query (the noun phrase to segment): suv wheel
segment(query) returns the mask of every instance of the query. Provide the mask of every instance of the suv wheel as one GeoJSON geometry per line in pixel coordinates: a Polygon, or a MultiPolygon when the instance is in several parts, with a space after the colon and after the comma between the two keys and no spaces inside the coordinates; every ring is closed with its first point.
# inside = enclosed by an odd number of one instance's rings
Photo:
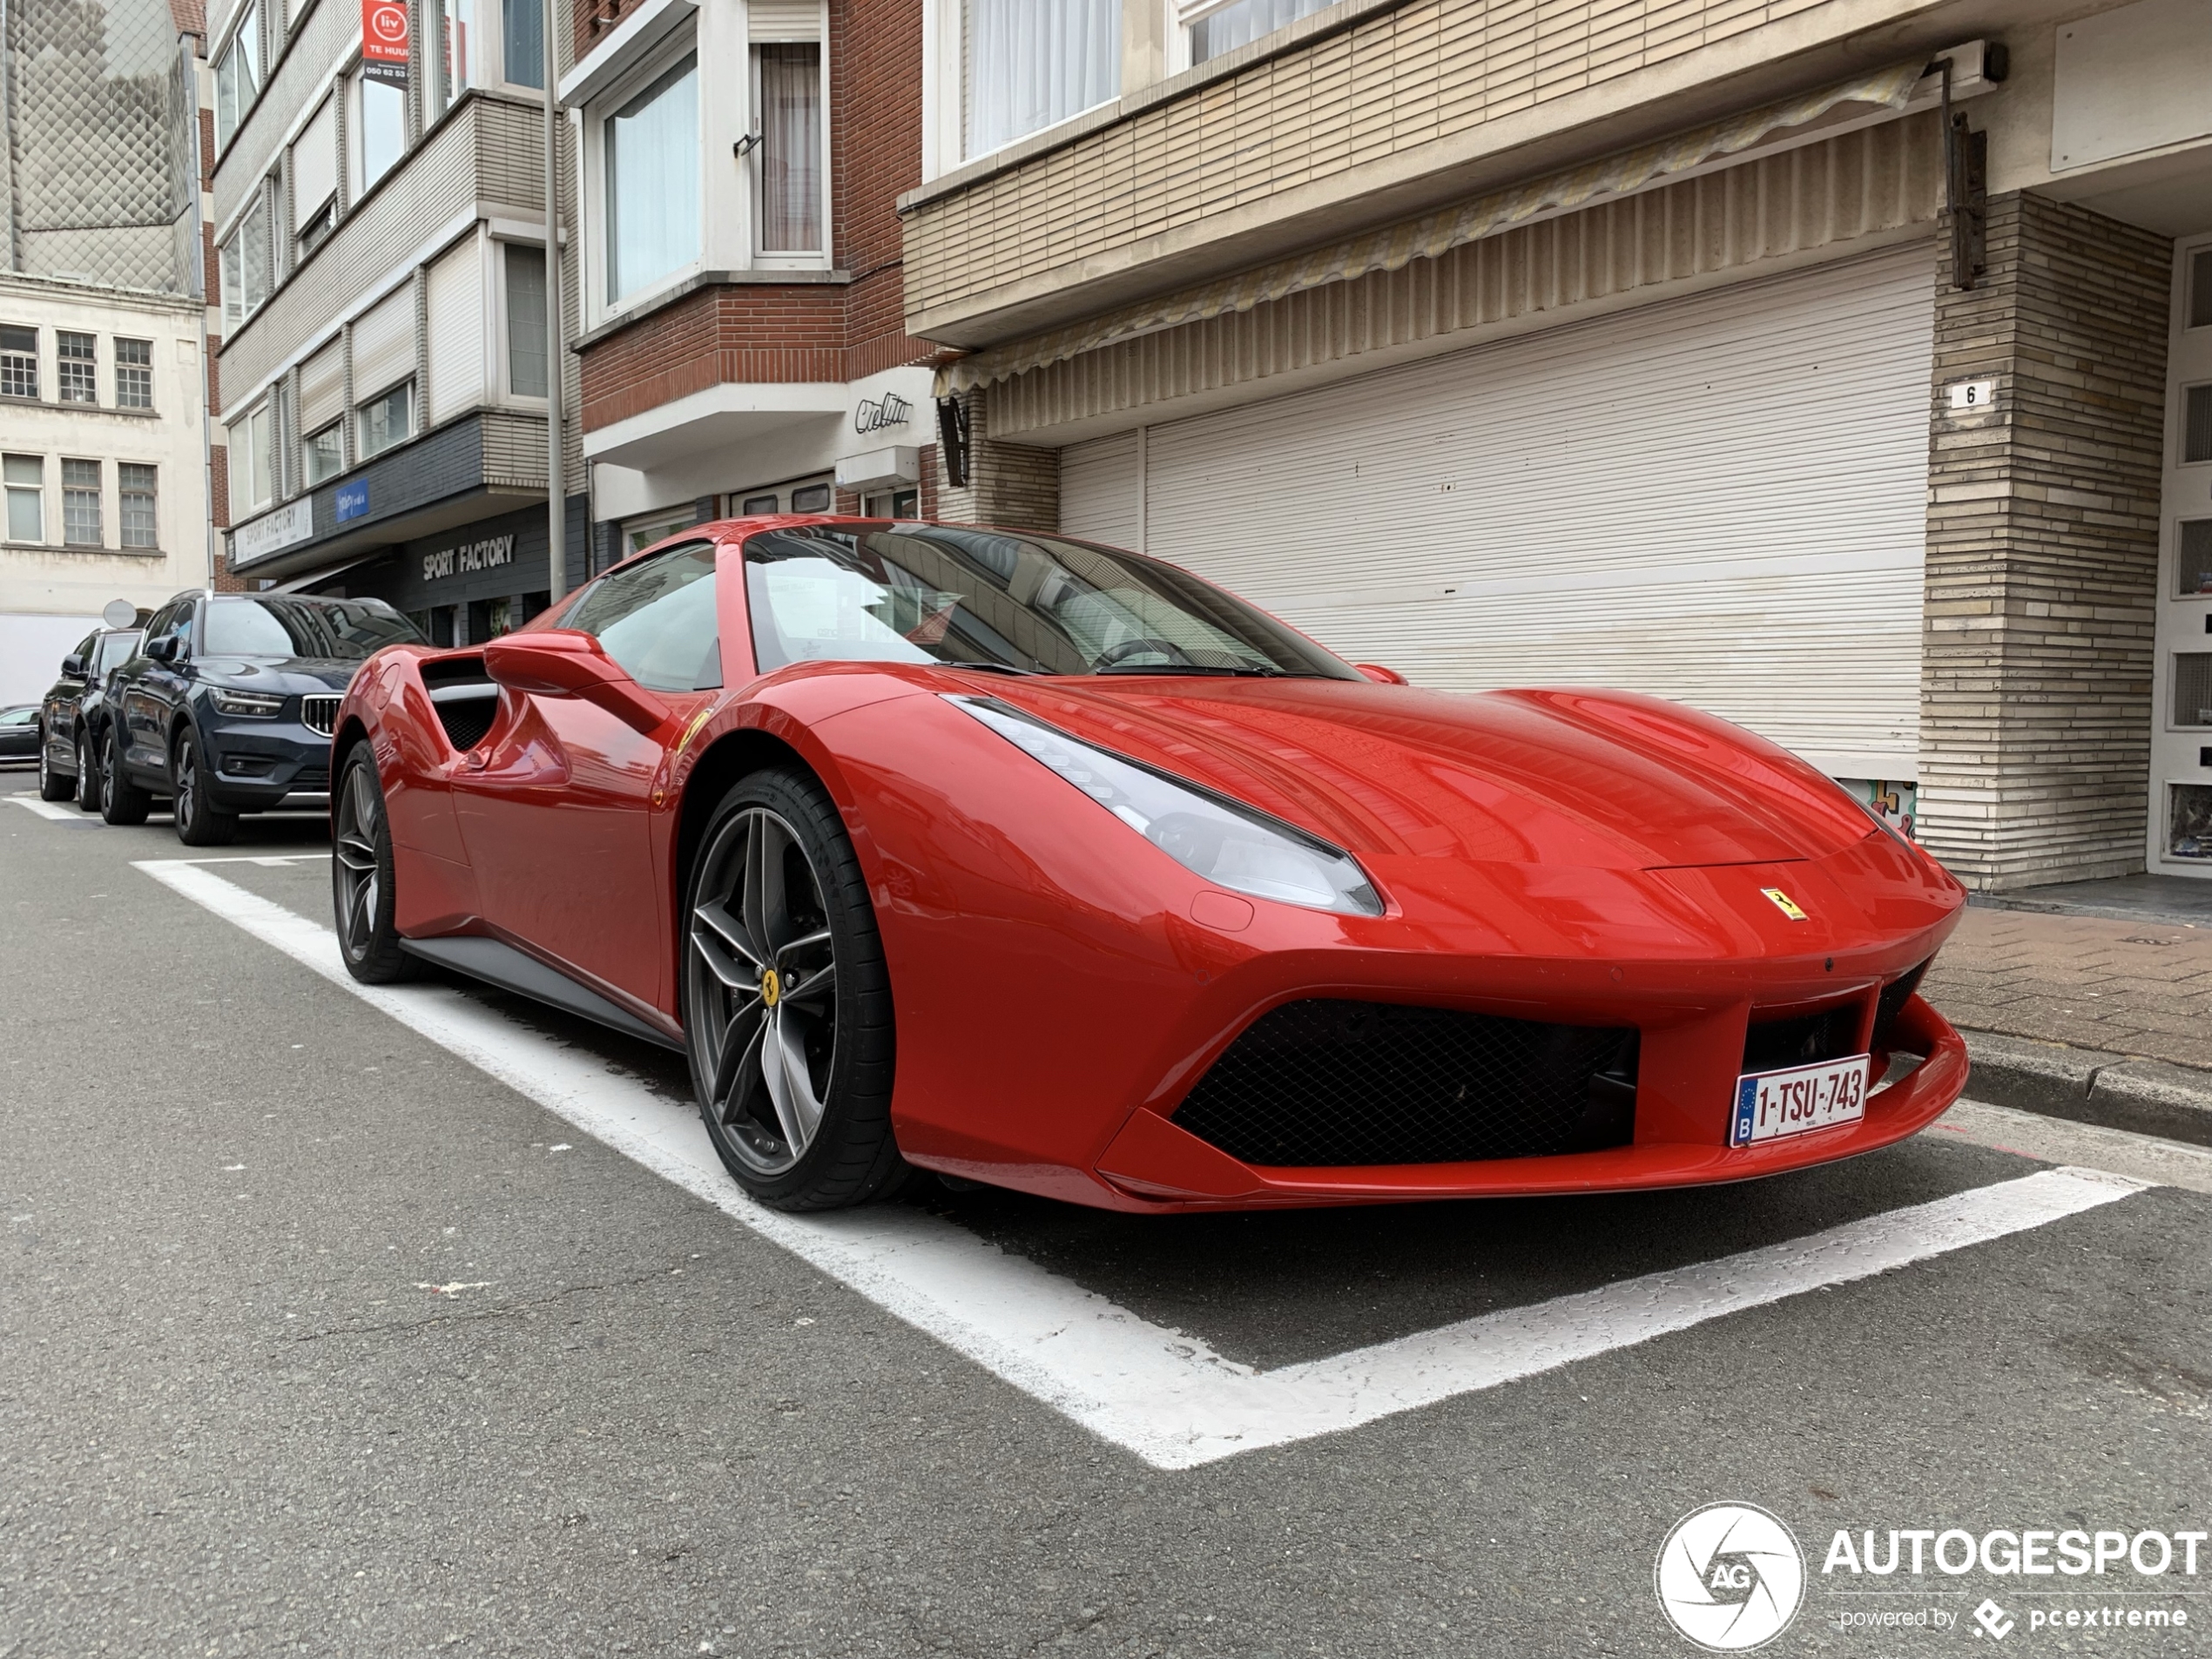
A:
{"type": "Polygon", "coordinates": [[[172,755],[174,826],[180,842],[193,846],[227,845],[236,838],[238,824],[237,815],[219,811],[212,799],[211,784],[199,740],[189,727],[178,733],[172,755]]]}
{"type": "Polygon", "coordinates": [[[102,819],[109,825],[121,826],[144,824],[152,806],[152,794],[132,779],[124,763],[119,725],[111,724],[104,745],[105,760],[101,771],[102,789],[99,808],[102,819]]]}
{"type": "Polygon", "coordinates": [[[43,801],[54,802],[70,799],[73,792],[73,781],[55,772],[51,762],[50,737],[43,724],[39,727],[38,745],[38,796],[43,801]]]}
{"type": "Polygon", "coordinates": [[[88,733],[80,732],[78,740],[78,773],[76,782],[76,801],[81,811],[97,813],[101,812],[104,792],[102,778],[105,763],[105,748],[88,733]]]}

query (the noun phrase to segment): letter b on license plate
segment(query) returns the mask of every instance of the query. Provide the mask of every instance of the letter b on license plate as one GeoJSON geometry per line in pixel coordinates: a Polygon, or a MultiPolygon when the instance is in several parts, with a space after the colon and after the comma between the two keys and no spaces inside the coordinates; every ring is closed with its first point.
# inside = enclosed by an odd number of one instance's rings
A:
{"type": "Polygon", "coordinates": [[[1864,1117],[1871,1057],[1863,1055],[1740,1076],[1737,1085],[1728,1143],[1732,1146],[1742,1146],[1858,1121],[1864,1117]]]}

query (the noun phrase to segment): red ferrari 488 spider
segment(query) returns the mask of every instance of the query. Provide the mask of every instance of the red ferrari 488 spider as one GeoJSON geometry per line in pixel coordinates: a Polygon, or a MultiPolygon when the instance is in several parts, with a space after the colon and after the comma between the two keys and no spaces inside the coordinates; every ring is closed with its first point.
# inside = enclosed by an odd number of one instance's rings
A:
{"type": "Polygon", "coordinates": [[[822,516],[705,524],[612,569],[523,630],[480,646],[388,649],[352,682],[334,738],[334,910],[348,968],[375,982],[437,962],[686,1053],[706,1126],[734,1178],[769,1204],[819,1209],[883,1195],[917,1168],[1127,1211],[1612,1190],[1736,1180],[1859,1154],[1917,1132],[1958,1097],[1967,1070],[1961,1040],[1915,991],[1965,897],[1941,867],[1804,762],[1724,722],[1651,698],[1574,689],[1435,695],[1339,660],[1291,628],[1169,563],[1044,534],[822,516]]]}

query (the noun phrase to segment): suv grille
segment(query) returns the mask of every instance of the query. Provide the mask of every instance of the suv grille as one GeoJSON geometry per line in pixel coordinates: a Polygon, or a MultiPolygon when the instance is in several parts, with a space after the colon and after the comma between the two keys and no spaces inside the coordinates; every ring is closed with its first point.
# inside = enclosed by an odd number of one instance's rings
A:
{"type": "Polygon", "coordinates": [[[306,694],[302,698],[301,722],[308,728],[324,735],[334,734],[339,709],[342,700],[341,694],[306,694]]]}
{"type": "Polygon", "coordinates": [[[1204,1075],[1173,1116],[1178,1125],[1241,1161],[1264,1166],[1343,1166],[1453,1162],[1568,1153],[1625,1144],[1632,1138],[1637,1037],[1634,1028],[1565,1026],[1429,1008],[1315,998],[1278,1007],[1248,1028],[1204,1075]]]}

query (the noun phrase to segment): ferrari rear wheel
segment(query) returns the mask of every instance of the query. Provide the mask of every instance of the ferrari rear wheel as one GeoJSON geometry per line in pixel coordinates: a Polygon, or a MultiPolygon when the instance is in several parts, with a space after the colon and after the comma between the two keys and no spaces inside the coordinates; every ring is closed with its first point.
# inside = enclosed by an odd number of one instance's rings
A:
{"type": "Polygon", "coordinates": [[[894,1055],[893,1008],[882,949],[862,873],[833,806],[813,779],[794,769],[776,768],[741,779],[718,806],[705,834],[686,894],[684,975],[687,1055],[705,1121],[725,1166],[751,1195],[780,1210],[821,1210],[858,1204],[895,1191],[910,1172],[897,1150],[889,1116],[894,1055]]]}
{"type": "Polygon", "coordinates": [[[345,965],[355,980],[372,984],[391,983],[416,976],[415,961],[403,953],[395,924],[393,852],[381,788],[370,748],[365,743],[354,748],[344,766],[334,796],[332,865],[334,921],[345,965]]]}

